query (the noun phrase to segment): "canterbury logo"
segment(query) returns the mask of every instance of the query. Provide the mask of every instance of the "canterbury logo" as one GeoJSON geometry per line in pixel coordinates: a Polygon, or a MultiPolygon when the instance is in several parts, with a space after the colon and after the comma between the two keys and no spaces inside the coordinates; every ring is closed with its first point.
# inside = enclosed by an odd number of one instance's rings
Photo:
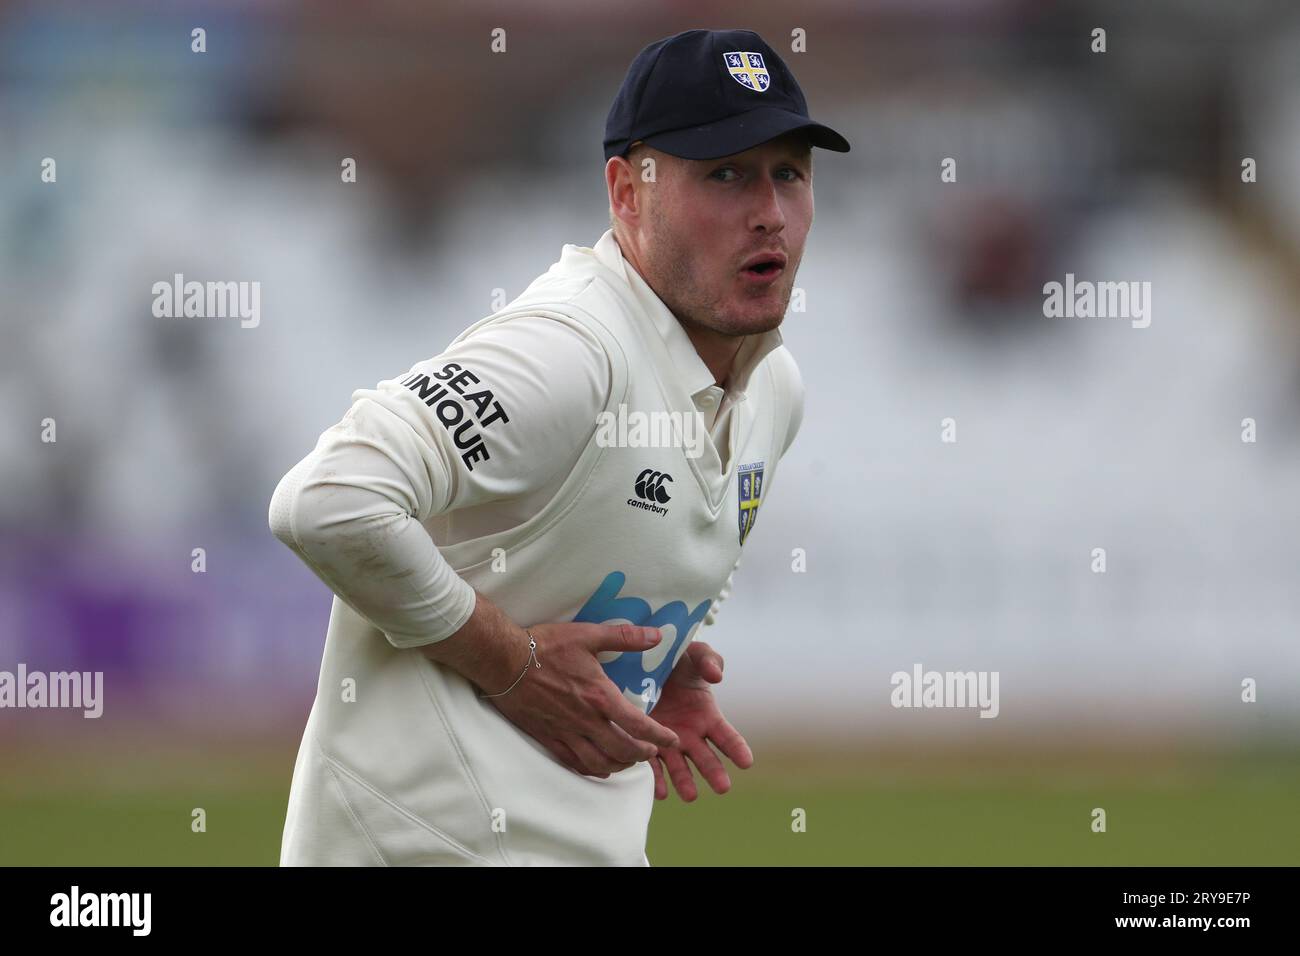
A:
{"type": "Polygon", "coordinates": [[[670,499],[668,492],[663,486],[663,482],[672,482],[672,477],[666,473],[645,469],[639,475],[635,484],[635,492],[639,498],[661,504],[667,503],[670,499]]]}

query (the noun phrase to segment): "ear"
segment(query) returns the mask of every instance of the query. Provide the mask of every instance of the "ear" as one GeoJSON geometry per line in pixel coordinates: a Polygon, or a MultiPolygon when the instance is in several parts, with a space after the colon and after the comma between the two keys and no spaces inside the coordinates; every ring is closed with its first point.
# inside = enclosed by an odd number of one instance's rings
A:
{"type": "Polygon", "coordinates": [[[610,210],[613,218],[629,225],[635,225],[642,212],[638,182],[638,171],[628,159],[620,156],[613,156],[606,162],[605,173],[610,210]]]}

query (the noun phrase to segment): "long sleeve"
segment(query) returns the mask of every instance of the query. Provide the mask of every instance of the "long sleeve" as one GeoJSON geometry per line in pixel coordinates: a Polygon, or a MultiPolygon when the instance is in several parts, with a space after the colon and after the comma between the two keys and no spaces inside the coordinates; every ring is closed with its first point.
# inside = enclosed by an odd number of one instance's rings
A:
{"type": "Polygon", "coordinates": [[[562,481],[589,440],[609,392],[609,366],[601,344],[580,326],[548,317],[524,316],[487,326],[400,376],[352,393],[353,406],[279,482],[267,513],[270,528],[331,590],[400,647],[418,646],[447,638],[464,626],[475,608],[475,592],[444,560],[422,522],[443,512],[529,495],[562,481]]]}

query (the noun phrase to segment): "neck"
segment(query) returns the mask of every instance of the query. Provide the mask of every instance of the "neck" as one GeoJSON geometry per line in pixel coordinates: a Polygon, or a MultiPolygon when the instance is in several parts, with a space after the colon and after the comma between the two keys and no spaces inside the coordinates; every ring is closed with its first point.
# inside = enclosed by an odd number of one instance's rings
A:
{"type": "Polygon", "coordinates": [[[736,357],[747,337],[725,335],[683,320],[678,319],[701,359],[714,377],[715,383],[721,387],[730,373],[736,357]]]}

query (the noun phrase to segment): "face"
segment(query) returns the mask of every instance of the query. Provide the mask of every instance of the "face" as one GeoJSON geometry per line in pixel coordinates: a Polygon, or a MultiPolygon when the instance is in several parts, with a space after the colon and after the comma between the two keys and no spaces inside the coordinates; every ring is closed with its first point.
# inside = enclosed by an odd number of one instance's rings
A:
{"type": "Polygon", "coordinates": [[[616,177],[610,180],[612,204],[621,223],[623,251],[677,318],[726,335],[753,335],[779,326],[787,308],[814,214],[811,149],[803,135],[796,131],[741,153],[717,160],[685,160],[641,145],[630,154],[631,181],[623,190],[635,189],[635,209],[615,203],[616,177]],[[641,182],[643,155],[654,156],[656,182],[641,182]]]}

